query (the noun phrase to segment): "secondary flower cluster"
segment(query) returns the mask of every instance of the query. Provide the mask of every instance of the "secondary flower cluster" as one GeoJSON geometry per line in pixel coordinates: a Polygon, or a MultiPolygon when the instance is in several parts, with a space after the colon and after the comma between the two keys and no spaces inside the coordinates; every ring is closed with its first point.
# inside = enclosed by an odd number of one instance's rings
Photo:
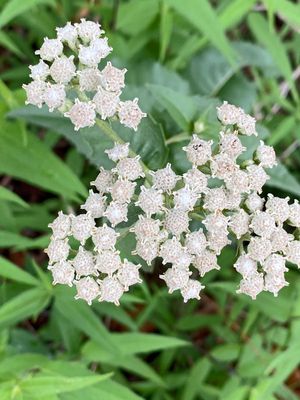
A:
{"type": "Polygon", "coordinates": [[[142,118],[146,116],[139,108],[137,98],[132,101],[121,101],[120,96],[125,85],[124,81],[126,69],[118,69],[108,62],[102,70],[98,69],[100,62],[110,54],[112,49],[108,44],[108,38],[103,36],[104,32],[98,23],[81,19],[81,22],[73,25],[69,22],[63,27],[57,29],[57,38],[51,39],[45,38],[43,44],[36,54],[40,56],[40,60],[38,64],[30,66],[32,81],[27,85],[23,85],[27,95],[26,103],[40,107],[45,103],[48,107],[50,112],[57,109],[70,119],[74,126],[75,131],[85,127],[90,127],[95,124],[97,113],[103,120],[116,116],[123,125],[136,131],[142,118]]]}
{"type": "Polygon", "coordinates": [[[286,260],[300,267],[300,243],[296,233],[300,226],[300,204],[296,201],[289,205],[289,198],[284,199],[270,195],[266,201],[260,196],[263,187],[269,177],[265,170],[276,165],[276,156],[273,148],[257,140],[257,148],[247,161],[242,156],[246,149],[243,144],[243,136],[256,135],[255,120],[241,109],[225,102],[216,111],[222,126],[218,142],[203,139],[195,135],[183,149],[192,167],[182,176],[176,175],[169,163],[164,169],[144,173],[138,156],[129,158],[129,144],[117,144],[106,153],[117,165],[110,171],[102,169],[93,184],[99,193],[90,192],[89,196],[82,208],[87,212],[76,217],[60,214],[51,226],[53,230],[52,241],[47,250],[55,283],[76,284],[78,292],[77,296],[90,302],[97,296],[102,300],[118,302],[121,295],[130,285],[140,282],[138,271],[140,267],[126,260],[122,262],[114,247],[118,239],[120,223],[127,221],[128,204],[134,204],[139,219],[129,228],[137,237],[134,253],[150,265],[158,257],[167,268],[160,278],[164,280],[170,292],[179,290],[185,302],[193,298],[200,299],[200,292],[204,287],[196,276],[202,277],[211,270],[219,270],[218,257],[224,248],[231,243],[239,248],[239,256],[234,267],[243,276],[237,293],[245,293],[254,299],[263,290],[271,292],[276,296],[281,288],[287,285],[284,276],[286,260]],[[73,260],[67,261],[69,249],[66,237],[69,233],[82,244],[73,260]],[[85,275],[108,274],[98,282],[85,275]],[[90,236],[92,252],[82,248],[90,236]],[[191,230],[193,218],[198,221],[198,228],[191,230]],[[101,218],[101,227],[95,227],[95,218],[101,218]],[[89,263],[85,260],[88,253],[89,263]]]}

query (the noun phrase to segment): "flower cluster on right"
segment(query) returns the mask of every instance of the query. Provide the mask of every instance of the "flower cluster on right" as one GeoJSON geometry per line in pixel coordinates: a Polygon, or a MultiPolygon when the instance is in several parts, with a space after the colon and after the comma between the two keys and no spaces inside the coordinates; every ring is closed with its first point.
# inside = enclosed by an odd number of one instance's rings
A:
{"type": "MultiPolygon", "coordinates": [[[[101,170],[93,184],[99,193],[90,192],[88,199],[82,207],[86,213],[70,219],[90,222],[80,224],[80,229],[84,229],[85,236],[82,242],[74,224],[65,229],[65,235],[72,235],[83,246],[88,238],[92,237],[92,244],[85,250],[81,247],[77,256],[69,260],[70,278],[66,279],[59,263],[50,265],[56,283],[74,284],[79,289],[82,281],[86,283],[86,278],[80,278],[89,274],[100,276],[98,287],[92,277],[77,296],[90,302],[96,297],[103,301],[111,301],[118,304],[121,296],[130,286],[141,282],[139,274],[140,265],[120,259],[114,250],[120,234],[124,234],[124,225],[119,225],[127,221],[128,205],[134,206],[139,219],[131,226],[126,228],[135,235],[136,243],[133,253],[149,264],[159,257],[166,268],[159,276],[165,282],[170,293],[179,289],[185,302],[193,298],[200,299],[200,292],[204,287],[199,279],[213,269],[220,269],[218,258],[224,248],[230,244],[236,246],[239,254],[233,268],[243,276],[237,292],[247,294],[254,299],[261,291],[268,291],[277,296],[280,289],[287,285],[284,275],[287,261],[300,267],[300,243],[298,235],[300,224],[300,205],[297,200],[289,205],[289,198],[280,198],[269,194],[265,200],[261,195],[263,186],[269,178],[267,170],[277,164],[274,149],[260,141],[247,160],[241,155],[246,151],[243,136],[257,136],[255,119],[245,113],[242,109],[224,102],[216,111],[222,126],[218,141],[206,140],[195,135],[183,149],[192,167],[181,177],[174,172],[170,164],[157,171],[143,171],[139,157],[129,157],[129,144],[118,144],[106,151],[109,158],[117,164],[112,171],[101,170]],[[77,259],[85,251],[91,251],[91,270],[78,269],[77,259]],[[196,225],[191,223],[193,219],[198,220],[198,229],[191,229],[196,225]],[[98,241],[102,242],[105,237],[105,248],[99,246],[98,241]]],[[[59,243],[54,236],[47,251],[50,258],[50,264],[62,257],[56,255],[59,243]]],[[[69,249],[64,254],[68,256],[69,249]]]]}

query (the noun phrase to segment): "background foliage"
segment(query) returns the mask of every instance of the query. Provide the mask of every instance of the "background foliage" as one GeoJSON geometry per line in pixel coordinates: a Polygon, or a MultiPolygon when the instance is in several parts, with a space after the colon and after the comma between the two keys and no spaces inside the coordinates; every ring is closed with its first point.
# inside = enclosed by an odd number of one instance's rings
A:
{"type": "MultiPolygon", "coordinates": [[[[225,99],[243,107],[258,118],[260,136],[275,147],[281,163],[273,171],[267,189],[277,194],[300,198],[299,106],[298,79],[300,75],[299,54],[300,5],[288,0],[218,0],[146,0],[112,1],[0,0],[0,80],[0,169],[2,186],[0,190],[0,277],[0,400],[82,400],[136,400],[140,399],[163,400],[247,400],[298,400],[300,391],[300,371],[298,367],[300,351],[300,274],[291,268],[288,274],[289,287],[283,289],[277,299],[267,293],[260,294],[255,302],[235,293],[238,277],[233,271],[234,249],[223,252],[221,258],[222,272],[211,271],[203,280],[207,286],[200,302],[193,301],[185,305],[176,293],[169,295],[158,277],[163,268],[159,263],[144,272],[145,283],[124,296],[120,308],[110,304],[96,304],[91,308],[80,301],[74,302],[72,289],[51,286],[46,259],[42,251],[49,239],[48,225],[58,210],[75,211],[87,193],[88,183],[96,176],[96,166],[111,167],[104,151],[111,143],[98,128],[87,129],[76,135],[67,120],[34,107],[24,107],[24,94],[20,86],[28,80],[28,65],[37,62],[34,53],[45,36],[52,37],[56,27],[83,17],[100,19],[114,48],[113,62],[128,69],[126,95],[140,97],[142,109],[151,116],[141,124],[138,134],[130,136],[131,145],[149,167],[155,169],[170,161],[179,174],[188,167],[181,149],[194,130],[207,138],[216,136],[218,127],[214,114],[215,105],[225,99]]],[[[132,246],[130,235],[119,245],[124,256],[132,246]]],[[[126,128],[116,127],[122,137],[130,138],[126,128]]]]}

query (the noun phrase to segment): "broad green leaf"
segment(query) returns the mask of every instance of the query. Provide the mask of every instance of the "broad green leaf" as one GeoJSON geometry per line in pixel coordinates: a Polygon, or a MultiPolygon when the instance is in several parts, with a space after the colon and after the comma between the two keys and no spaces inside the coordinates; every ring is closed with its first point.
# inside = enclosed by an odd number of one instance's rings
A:
{"type": "Polygon", "coordinates": [[[7,327],[27,318],[36,316],[40,312],[46,307],[50,299],[50,295],[45,289],[39,288],[33,288],[35,289],[30,289],[20,294],[3,304],[0,308],[0,329],[7,327]]]}
{"type": "Polygon", "coordinates": [[[117,29],[129,35],[138,35],[142,32],[147,29],[150,24],[151,24],[158,14],[159,10],[159,4],[158,0],[131,0],[125,3],[121,3],[118,8],[118,12],[116,26],[117,24],[117,29]]]}
{"type": "Polygon", "coordinates": [[[9,0],[6,4],[2,10],[0,14],[0,27],[4,26],[6,24],[19,15],[29,10],[32,10],[33,7],[40,4],[54,4],[53,0],[28,0],[21,2],[18,0],[9,0]]]}
{"type": "Polygon", "coordinates": [[[167,0],[168,4],[187,20],[209,40],[222,52],[231,63],[233,63],[236,55],[229,42],[223,29],[222,25],[219,20],[219,16],[215,12],[208,0],[188,0],[184,1],[178,0],[167,0]]]}
{"type": "Polygon", "coordinates": [[[14,264],[2,257],[0,257],[0,276],[11,280],[23,283],[30,285],[38,285],[40,282],[35,278],[27,272],[19,267],[15,266],[14,264]]]}
{"type": "Polygon", "coordinates": [[[2,200],[12,202],[22,206],[23,207],[28,207],[28,204],[19,197],[18,195],[2,186],[1,188],[0,186],[0,200],[2,200]]]}
{"type": "Polygon", "coordinates": [[[117,354],[119,351],[119,347],[117,342],[113,340],[113,338],[101,321],[90,307],[85,303],[82,300],[76,301],[65,288],[55,288],[55,306],[58,312],[60,312],[70,323],[83,332],[105,349],[113,354],[117,354]]]}
{"type": "Polygon", "coordinates": [[[27,370],[32,369],[36,367],[41,367],[44,363],[48,361],[48,358],[43,355],[38,354],[22,353],[24,354],[11,355],[7,357],[0,361],[0,373],[1,379],[7,379],[7,377],[17,376],[27,370]]]}
{"type": "MultiPolygon", "coordinates": [[[[81,129],[79,134],[75,132],[73,126],[69,120],[58,113],[50,113],[45,107],[40,109],[36,107],[27,106],[13,111],[8,116],[15,118],[21,118],[30,123],[49,129],[66,137],[72,143],[76,146],[77,150],[87,158],[92,163],[97,166],[101,165],[107,168],[111,168],[113,164],[108,158],[104,151],[113,146],[113,141],[96,125],[90,128],[81,129]]],[[[149,116],[142,120],[137,133],[132,133],[132,130],[124,127],[118,122],[111,124],[124,141],[129,141],[132,150],[139,154],[146,165],[150,168],[158,168],[164,165],[167,152],[161,127],[149,116]]]]}
{"type": "Polygon", "coordinates": [[[152,94],[158,101],[168,112],[177,124],[185,131],[189,131],[191,122],[197,113],[198,109],[196,99],[193,97],[173,91],[172,89],[162,86],[151,84],[147,86],[152,94]]]}
{"type": "Polygon", "coordinates": [[[79,195],[86,196],[86,190],[75,174],[37,138],[33,134],[28,132],[25,144],[17,124],[14,123],[0,122],[0,173],[4,173],[38,186],[44,189],[70,199],[77,200],[79,195]]]}
{"type": "Polygon", "coordinates": [[[204,382],[212,368],[212,363],[206,358],[201,358],[196,362],[190,370],[184,389],[183,393],[182,400],[192,400],[196,398],[198,391],[198,385],[204,382]]]}
{"type": "Polygon", "coordinates": [[[298,95],[292,75],[292,70],[289,59],[284,46],[276,32],[269,29],[269,25],[265,19],[262,15],[256,14],[251,13],[248,18],[248,23],[250,28],[252,32],[256,38],[270,53],[275,63],[288,83],[291,89],[295,99],[297,99],[298,95]]]}
{"type": "Polygon", "coordinates": [[[288,170],[283,164],[280,164],[268,170],[267,173],[272,178],[265,183],[269,186],[280,189],[286,192],[291,193],[297,196],[300,196],[300,184],[296,179],[288,170]]]}
{"type": "Polygon", "coordinates": [[[220,345],[213,348],[210,354],[214,358],[220,361],[227,362],[233,361],[237,359],[239,355],[241,348],[239,344],[231,343],[228,344],[220,345]]]}

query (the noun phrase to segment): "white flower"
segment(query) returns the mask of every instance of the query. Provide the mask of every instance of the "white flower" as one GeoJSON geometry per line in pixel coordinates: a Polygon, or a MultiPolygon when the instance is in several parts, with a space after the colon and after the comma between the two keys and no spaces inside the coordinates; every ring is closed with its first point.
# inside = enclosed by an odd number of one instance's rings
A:
{"type": "Polygon", "coordinates": [[[263,274],[261,273],[256,272],[248,278],[243,279],[241,280],[239,289],[235,292],[245,294],[249,296],[254,300],[256,299],[257,295],[263,291],[264,289],[264,283],[263,274]]]}
{"type": "Polygon", "coordinates": [[[64,116],[68,117],[74,125],[75,132],[81,128],[94,126],[95,122],[96,115],[95,110],[95,105],[91,102],[82,102],[78,99],[75,99],[75,103],[68,112],[64,113],[64,116]]]}
{"type": "Polygon", "coordinates": [[[108,44],[108,38],[106,37],[102,38],[97,38],[93,39],[90,43],[90,47],[94,49],[96,49],[95,50],[97,54],[98,63],[109,55],[112,50],[112,49],[108,44]]]}
{"type": "Polygon", "coordinates": [[[90,215],[94,218],[98,218],[102,217],[105,210],[106,205],[105,203],[106,199],[107,198],[98,193],[94,193],[93,190],[89,190],[89,195],[85,202],[80,208],[85,210],[90,213],[90,215]]]}
{"type": "Polygon", "coordinates": [[[27,100],[26,98],[25,104],[31,104],[36,106],[40,109],[44,101],[44,93],[47,87],[47,85],[44,81],[40,80],[33,80],[33,81],[26,85],[22,85],[22,87],[26,92],[27,100]]]}
{"type": "Polygon", "coordinates": [[[194,261],[194,265],[197,270],[198,270],[201,277],[202,277],[207,273],[214,269],[218,270],[221,268],[220,267],[217,263],[217,257],[215,253],[208,249],[205,249],[201,254],[200,256],[196,256],[194,261]]]}
{"type": "Polygon", "coordinates": [[[162,169],[160,169],[154,172],[150,172],[153,177],[153,187],[156,189],[161,190],[164,192],[170,193],[172,189],[174,189],[175,186],[179,178],[174,172],[171,167],[171,164],[168,163],[166,167],[162,169]]]}
{"type": "Polygon", "coordinates": [[[186,186],[174,192],[174,204],[175,208],[181,208],[179,209],[186,211],[192,211],[198,199],[198,197],[197,193],[192,190],[191,190],[189,186],[186,186]]]}
{"type": "Polygon", "coordinates": [[[80,21],[80,23],[75,23],[75,26],[77,30],[78,34],[78,35],[82,40],[82,41],[87,43],[96,38],[100,36],[104,31],[101,30],[101,26],[99,23],[91,21],[86,21],[83,17],[80,21]]]}
{"type": "Polygon", "coordinates": [[[108,156],[108,158],[112,160],[114,162],[116,162],[120,160],[128,157],[129,153],[129,143],[120,144],[118,143],[114,143],[114,147],[110,149],[105,150],[105,152],[108,156]]]}
{"type": "Polygon", "coordinates": [[[89,305],[91,305],[93,300],[100,295],[99,287],[97,283],[95,282],[93,278],[89,277],[86,277],[74,282],[77,290],[77,294],[75,295],[75,299],[82,299],[86,301],[89,305]]]}
{"type": "Polygon", "coordinates": [[[76,273],[76,277],[79,278],[82,276],[93,275],[98,275],[95,266],[94,257],[92,252],[87,250],[82,246],[80,246],[78,252],[72,261],[72,264],[74,268],[76,273]]]}
{"type": "Polygon", "coordinates": [[[254,215],[251,222],[250,227],[253,231],[253,232],[259,236],[266,238],[270,238],[272,234],[276,227],[275,220],[273,216],[266,212],[261,211],[257,211],[254,215]]]}
{"type": "Polygon", "coordinates": [[[79,77],[79,86],[81,91],[86,91],[90,92],[93,91],[97,91],[98,88],[100,84],[100,73],[98,69],[96,68],[85,68],[77,72],[77,76],[79,77]]]}
{"type": "Polygon", "coordinates": [[[294,264],[296,264],[300,269],[300,241],[299,241],[294,240],[289,242],[287,248],[286,253],[286,257],[288,261],[294,264]]]}
{"type": "Polygon", "coordinates": [[[114,116],[117,111],[118,105],[120,101],[119,96],[120,96],[120,92],[109,92],[105,90],[102,88],[98,88],[97,92],[93,98],[93,102],[95,105],[96,110],[103,120],[104,120],[110,117],[114,116]]]}
{"type": "Polygon", "coordinates": [[[164,200],[164,198],[161,190],[157,190],[153,188],[146,188],[145,186],[141,186],[141,191],[139,195],[138,200],[135,204],[136,205],[140,207],[145,213],[149,218],[152,214],[158,213],[163,210],[164,200]]]}
{"type": "Polygon", "coordinates": [[[207,189],[207,184],[208,176],[203,173],[200,171],[195,167],[194,167],[190,169],[184,174],[183,175],[183,179],[186,185],[190,187],[191,189],[192,190],[199,194],[201,193],[205,193],[207,189]]]}
{"type": "Polygon", "coordinates": [[[106,170],[102,167],[100,167],[100,171],[98,175],[95,180],[91,182],[91,185],[95,186],[97,189],[101,194],[108,193],[110,190],[113,183],[113,174],[110,170],[106,170]]]}
{"type": "Polygon", "coordinates": [[[108,276],[101,281],[99,280],[98,282],[100,286],[100,291],[101,295],[100,296],[99,301],[103,301],[110,302],[114,303],[115,305],[119,305],[119,301],[125,290],[125,289],[121,284],[116,277],[110,277],[108,276]]]}
{"type": "Polygon", "coordinates": [[[217,108],[217,115],[222,124],[226,126],[227,125],[236,125],[239,120],[242,113],[243,115],[243,111],[239,108],[235,106],[228,103],[228,102],[224,101],[222,105],[218,107],[217,108]]]}
{"type": "Polygon", "coordinates": [[[267,168],[271,168],[275,166],[277,164],[276,159],[276,154],[273,147],[265,145],[263,141],[260,141],[260,144],[256,151],[256,157],[262,167],[267,168]]]}
{"type": "Polygon", "coordinates": [[[49,66],[42,60],[40,60],[38,64],[34,65],[30,65],[29,67],[31,71],[30,75],[29,76],[34,80],[45,80],[47,77],[49,73],[49,66]]]}
{"type": "Polygon", "coordinates": [[[200,291],[206,286],[200,285],[202,284],[198,281],[193,279],[189,279],[185,287],[181,288],[180,290],[184,300],[184,303],[191,299],[195,299],[200,300],[200,291]]]}
{"type": "Polygon", "coordinates": [[[125,74],[127,71],[127,69],[119,69],[112,66],[111,62],[108,62],[104,69],[101,72],[101,81],[104,88],[109,91],[114,92],[118,92],[123,88],[125,87],[124,78],[125,80],[125,74]]]}
{"type": "Polygon", "coordinates": [[[77,40],[78,35],[76,27],[74,26],[69,22],[67,22],[67,24],[63,27],[58,27],[56,28],[57,34],[58,39],[62,42],[66,42],[72,49],[74,48],[77,40]]]}
{"type": "Polygon", "coordinates": [[[235,264],[234,263],[234,267],[238,273],[240,273],[243,277],[247,279],[247,278],[251,279],[251,276],[255,275],[258,267],[257,262],[252,259],[246,254],[242,254],[237,260],[235,264]]]}
{"type": "Polygon", "coordinates": [[[70,248],[67,238],[63,240],[51,238],[51,240],[47,249],[45,249],[45,253],[48,255],[49,259],[49,264],[51,264],[62,261],[66,260],[69,254],[70,248]]]}
{"type": "Polygon", "coordinates": [[[182,148],[187,153],[187,157],[188,159],[193,165],[198,166],[204,165],[206,162],[210,160],[212,153],[211,146],[213,142],[200,139],[197,135],[192,135],[192,139],[188,145],[182,148]]]}
{"type": "Polygon", "coordinates": [[[210,165],[212,177],[216,177],[220,179],[230,179],[231,175],[238,169],[238,166],[233,159],[229,157],[226,153],[223,153],[213,156],[210,162],[210,165]]]}
{"type": "Polygon", "coordinates": [[[107,224],[103,224],[101,227],[97,227],[93,229],[92,234],[92,239],[95,246],[95,250],[100,252],[105,250],[114,249],[117,239],[120,234],[118,233],[113,229],[107,226],[107,224]]]}
{"type": "Polygon", "coordinates": [[[237,132],[232,133],[222,132],[224,131],[220,132],[220,143],[219,141],[220,148],[220,152],[223,153],[227,154],[230,158],[235,159],[245,150],[240,140],[237,135],[237,132]]]}
{"type": "Polygon", "coordinates": [[[53,284],[63,284],[67,285],[71,287],[73,283],[74,275],[74,269],[71,264],[71,263],[67,261],[62,260],[53,265],[48,267],[48,268],[51,272],[53,277],[53,284]]]}
{"type": "Polygon", "coordinates": [[[240,209],[240,206],[242,201],[242,197],[240,193],[233,192],[229,190],[227,190],[226,193],[226,209],[229,210],[236,210],[240,209]]]}
{"type": "Polygon", "coordinates": [[[194,260],[194,256],[189,253],[186,248],[183,247],[181,253],[180,253],[178,258],[174,264],[174,266],[178,267],[179,268],[185,268],[187,269],[193,261],[194,260]]]}
{"type": "Polygon", "coordinates": [[[120,268],[117,273],[117,277],[119,281],[124,287],[125,290],[128,290],[130,286],[131,286],[138,283],[142,283],[142,280],[140,279],[139,270],[142,266],[139,264],[134,264],[126,259],[125,258],[124,262],[120,268]]]}
{"type": "Polygon", "coordinates": [[[274,294],[275,298],[276,297],[278,296],[278,292],[284,287],[289,285],[289,283],[285,280],[284,275],[270,274],[266,274],[265,277],[265,283],[264,290],[268,291],[274,294]]]}
{"type": "Polygon", "coordinates": [[[137,255],[144,259],[149,266],[153,260],[158,256],[159,250],[159,241],[157,240],[150,240],[144,241],[138,240],[136,244],[136,248],[135,249],[132,253],[133,255],[137,255]]]}
{"type": "Polygon", "coordinates": [[[226,234],[228,233],[228,229],[229,217],[224,216],[221,212],[216,214],[210,214],[206,216],[205,220],[203,220],[203,223],[208,231],[208,232],[218,234],[226,234]]]}
{"type": "Polygon", "coordinates": [[[78,56],[80,63],[81,63],[85,66],[90,67],[97,67],[101,60],[101,55],[97,49],[97,48],[90,46],[84,46],[80,45],[79,48],[78,56]]]}
{"type": "Polygon", "coordinates": [[[231,191],[233,193],[237,195],[239,194],[246,193],[249,191],[249,181],[247,172],[244,171],[240,169],[236,169],[233,173],[229,175],[224,177],[225,184],[227,189],[231,191]]]}
{"type": "Polygon", "coordinates": [[[300,227],[300,205],[298,200],[294,200],[294,203],[289,206],[289,220],[288,222],[289,224],[298,228],[300,227]]]}
{"type": "Polygon", "coordinates": [[[284,257],[278,254],[272,254],[263,262],[262,267],[265,272],[273,274],[281,274],[287,271],[289,271],[288,270],[285,265],[286,265],[286,261],[284,257]]]}
{"type": "Polygon", "coordinates": [[[125,179],[118,179],[113,185],[111,189],[111,193],[112,199],[120,203],[130,203],[132,196],[133,196],[136,185],[136,183],[125,179]]]}
{"type": "Polygon", "coordinates": [[[74,62],[73,63],[74,56],[67,57],[63,55],[62,56],[55,59],[50,68],[49,72],[51,76],[56,83],[65,84],[69,83],[76,74],[76,68],[74,62]]]}
{"type": "Polygon", "coordinates": [[[121,260],[119,254],[120,253],[115,250],[104,250],[96,256],[96,268],[99,272],[107,274],[110,276],[115,272],[120,269],[122,265],[121,260]]]}
{"type": "Polygon", "coordinates": [[[187,284],[191,273],[188,269],[175,267],[172,267],[167,270],[164,274],[158,276],[163,280],[164,280],[166,284],[169,289],[169,293],[171,293],[175,291],[176,290],[184,288],[187,284]]]}
{"type": "Polygon", "coordinates": [[[249,182],[249,189],[255,191],[259,193],[261,193],[262,189],[269,177],[261,166],[254,165],[250,165],[247,167],[249,182]]]}
{"type": "Polygon", "coordinates": [[[43,97],[45,103],[48,107],[50,112],[54,111],[54,109],[62,107],[64,105],[66,97],[66,94],[64,86],[60,84],[52,84],[48,83],[45,89],[43,97]]]}
{"type": "Polygon", "coordinates": [[[288,203],[289,199],[289,197],[285,198],[285,199],[273,196],[272,194],[268,194],[268,199],[266,203],[266,208],[267,212],[271,214],[279,225],[286,221],[289,217],[290,213],[290,208],[288,203]]]}
{"type": "Polygon", "coordinates": [[[173,264],[177,264],[183,251],[183,247],[180,242],[177,238],[173,237],[174,238],[168,239],[160,246],[159,256],[163,258],[163,264],[171,263],[173,264]]]}
{"type": "Polygon", "coordinates": [[[256,127],[256,120],[252,116],[243,113],[242,115],[241,113],[239,120],[237,124],[241,134],[243,134],[249,136],[253,135],[257,136],[256,127]]]}
{"type": "Polygon", "coordinates": [[[189,230],[189,219],[188,214],[186,211],[179,209],[172,209],[167,212],[165,219],[165,223],[164,225],[166,230],[171,233],[176,237],[180,236],[181,233],[190,231],[189,230]]]}
{"type": "Polygon", "coordinates": [[[229,240],[227,235],[223,233],[222,234],[210,233],[210,231],[207,235],[207,240],[209,249],[216,253],[216,255],[219,255],[225,246],[226,246],[232,242],[229,240]]]}
{"type": "Polygon", "coordinates": [[[185,245],[187,249],[190,253],[194,255],[201,256],[207,245],[207,241],[205,236],[202,230],[198,230],[190,233],[186,236],[185,245]]]}
{"type": "Polygon", "coordinates": [[[95,222],[90,213],[86,213],[88,214],[83,214],[76,216],[71,215],[71,232],[74,238],[78,240],[81,244],[84,244],[86,240],[90,237],[93,229],[95,225],[95,222]]]}
{"type": "Polygon", "coordinates": [[[249,211],[254,213],[256,211],[262,210],[264,203],[264,199],[259,196],[256,192],[251,192],[247,197],[245,201],[245,204],[249,211]]]}
{"type": "Polygon", "coordinates": [[[281,252],[285,253],[289,242],[293,239],[293,235],[292,234],[288,234],[282,227],[276,227],[273,232],[270,238],[272,246],[272,251],[275,252],[281,252]]]}
{"type": "Polygon", "coordinates": [[[155,239],[158,237],[160,230],[160,222],[161,221],[139,215],[139,219],[138,220],[135,224],[130,230],[130,231],[134,232],[138,240],[143,241],[148,240],[155,239]]]}
{"type": "Polygon", "coordinates": [[[118,114],[121,124],[136,131],[140,123],[142,118],[146,117],[146,113],[142,112],[138,105],[138,100],[136,97],[133,101],[127,100],[129,101],[121,102],[119,103],[118,112],[118,114]]]}
{"type": "Polygon", "coordinates": [[[262,262],[271,254],[272,250],[272,246],[271,241],[262,237],[252,237],[248,245],[248,246],[247,250],[250,257],[254,260],[260,262],[262,262]]]}
{"type": "Polygon", "coordinates": [[[205,194],[204,201],[204,208],[212,212],[214,212],[222,210],[226,208],[226,193],[222,186],[218,188],[208,189],[207,193],[205,194]]]}
{"type": "Polygon", "coordinates": [[[54,239],[64,239],[69,235],[70,231],[71,224],[70,217],[69,215],[65,215],[62,211],[59,211],[57,218],[53,220],[53,222],[47,226],[52,230],[54,239]]]}
{"type": "Polygon", "coordinates": [[[108,219],[113,227],[117,225],[122,222],[126,222],[128,220],[127,216],[128,210],[128,206],[127,204],[123,204],[113,201],[107,206],[107,208],[103,215],[108,219]]]}
{"type": "Polygon", "coordinates": [[[140,158],[141,157],[137,156],[133,158],[124,158],[120,160],[119,161],[116,166],[116,167],[113,171],[118,173],[121,178],[127,179],[131,181],[134,181],[140,177],[144,177],[145,175],[142,168],[140,161],[140,158]]]}
{"type": "Polygon", "coordinates": [[[63,45],[59,39],[49,39],[46,37],[43,44],[40,49],[35,52],[36,55],[40,55],[40,57],[44,60],[49,61],[53,61],[53,60],[61,55],[63,51],[63,45]]]}

